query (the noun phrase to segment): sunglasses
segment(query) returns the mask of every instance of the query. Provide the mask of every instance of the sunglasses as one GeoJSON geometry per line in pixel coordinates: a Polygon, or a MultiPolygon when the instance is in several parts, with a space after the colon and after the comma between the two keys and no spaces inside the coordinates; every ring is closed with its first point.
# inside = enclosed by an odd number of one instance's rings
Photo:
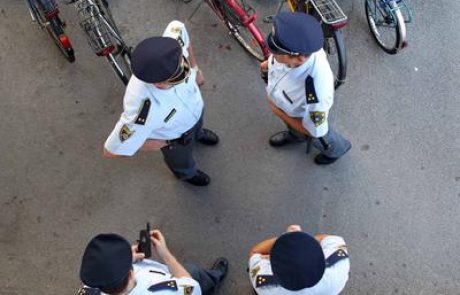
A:
{"type": "Polygon", "coordinates": [[[191,71],[191,67],[189,61],[184,57],[182,57],[182,61],[179,64],[177,69],[176,70],[174,75],[170,78],[163,83],[165,83],[171,85],[177,85],[189,78],[191,71]]]}

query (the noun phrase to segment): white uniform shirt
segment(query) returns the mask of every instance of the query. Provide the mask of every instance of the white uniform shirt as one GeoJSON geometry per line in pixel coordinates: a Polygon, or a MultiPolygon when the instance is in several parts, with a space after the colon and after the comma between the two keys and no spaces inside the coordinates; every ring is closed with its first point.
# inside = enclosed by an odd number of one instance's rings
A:
{"type": "Polygon", "coordinates": [[[328,131],[328,125],[327,118],[331,107],[333,103],[334,91],[334,78],[324,50],[322,49],[311,55],[309,59],[303,64],[296,68],[289,68],[285,65],[276,61],[272,55],[268,60],[268,84],[266,88],[267,94],[277,107],[283,110],[288,116],[296,118],[302,118],[302,122],[304,127],[312,136],[317,138],[326,135],[328,131]],[[306,96],[305,83],[307,76],[313,77],[315,91],[318,103],[307,103],[306,96]],[[312,117],[316,115],[324,118],[319,122],[315,123],[312,117]]]}
{"type": "MultiPolygon", "coordinates": [[[[255,288],[257,275],[273,275],[269,258],[262,258],[260,254],[254,254],[249,261],[249,274],[252,284],[258,295],[332,295],[339,294],[343,289],[348,279],[350,267],[350,263],[348,258],[339,261],[335,264],[326,268],[322,278],[315,286],[295,291],[290,291],[278,285],[269,285],[255,288]]],[[[320,242],[325,256],[327,258],[332,254],[339,249],[343,249],[348,253],[346,250],[346,244],[342,237],[336,236],[327,236],[320,242]]]]}
{"type": "MultiPolygon", "coordinates": [[[[137,78],[133,75],[129,82],[124,96],[123,111],[120,118],[105,143],[105,147],[109,152],[119,155],[131,156],[137,152],[147,139],[155,139],[170,140],[180,138],[183,133],[189,130],[197,123],[201,116],[203,111],[203,100],[200,91],[196,82],[196,71],[192,68],[190,77],[184,82],[168,89],[162,89],[156,88],[153,84],[145,83],[137,78]],[[135,123],[142,109],[144,104],[149,99],[150,108],[144,125],[135,123]]],[[[184,56],[188,57],[189,54],[187,50],[190,43],[189,36],[183,23],[174,21],[169,24],[162,36],[171,37],[177,39],[182,46],[184,56]]]]}
{"type": "Polygon", "coordinates": [[[128,294],[131,295],[165,295],[180,294],[201,295],[202,292],[198,282],[190,278],[174,278],[166,265],[157,262],[149,259],[145,259],[140,262],[133,264],[133,268],[135,273],[136,285],[128,294]],[[164,282],[169,282],[173,280],[178,290],[169,289],[157,291],[147,291],[153,285],[164,282]],[[192,292],[187,294],[186,290],[192,292]]]}

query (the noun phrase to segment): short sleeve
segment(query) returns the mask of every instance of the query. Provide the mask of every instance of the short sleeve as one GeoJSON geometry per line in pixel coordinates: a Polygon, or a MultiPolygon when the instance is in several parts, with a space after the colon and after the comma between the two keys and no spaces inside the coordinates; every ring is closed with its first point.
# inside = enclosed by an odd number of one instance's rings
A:
{"type": "Polygon", "coordinates": [[[202,295],[202,291],[200,286],[198,282],[195,280],[191,278],[174,278],[176,281],[178,286],[184,290],[183,294],[198,295],[202,295]],[[189,292],[190,289],[192,289],[192,293],[186,293],[185,291],[187,290],[189,292]]]}
{"type": "Polygon", "coordinates": [[[115,127],[107,139],[104,145],[105,149],[111,153],[116,155],[131,156],[135,154],[142,146],[147,139],[149,135],[149,130],[144,126],[139,125],[131,123],[125,123],[122,118],[117,122],[115,127]]]}
{"type": "Polygon", "coordinates": [[[188,48],[190,44],[190,38],[184,23],[180,22],[181,21],[174,20],[169,23],[163,34],[163,37],[170,37],[176,39],[182,47],[183,53],[184,56],[188,58],[189,53],[188,52],[188,48]]]}

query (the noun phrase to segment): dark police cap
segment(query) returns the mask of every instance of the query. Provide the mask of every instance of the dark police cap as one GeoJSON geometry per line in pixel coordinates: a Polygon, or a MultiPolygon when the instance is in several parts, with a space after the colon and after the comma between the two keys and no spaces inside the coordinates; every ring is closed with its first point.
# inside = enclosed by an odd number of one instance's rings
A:
{"type": "Polygon", "coordinates": [[[151,37],[140,42],[134,50],[132,54],[131,63],[132,72],[137,78],[147,83],[154,83],[163,82],[174,76],[182,60],[182,49],[177,40],[169,37],[151,37]]]}
{"type": "Polygon", "coordinates": [[[325,271],[325,256],[319,243],[316,239],[304,232],[292,232],[284,234],[277,239],[270,253],[270,260],[273,273],[276,280],[283,288],[294,291],[312,287],[320,281],[325,271]]]}
{"type": "Polygon", "coordinates": [[[122,237],[116,234],[99,234],[90,241],[85,250],[82,260],[80,271],[80,278],[85,285],[95,288],[106,288],[117,284],[126,278],[132,266],[132,253],[130,244],[122,237]]]}
{"type": "Polygon", "coordinates": [[[267,43],[272,53],[279,54],[302,55],[308,55],[317,51],[323,47],[324,39],[323,32],[320,24],[314,17],[304,13],[281,12],[275,17],[273,31],[267,36],[267,43]]]}

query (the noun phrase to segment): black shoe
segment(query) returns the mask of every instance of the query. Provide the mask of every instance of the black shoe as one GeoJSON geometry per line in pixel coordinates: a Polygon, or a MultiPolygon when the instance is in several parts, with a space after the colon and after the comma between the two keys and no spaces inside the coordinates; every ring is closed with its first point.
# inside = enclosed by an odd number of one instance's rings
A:
{"type": "MultiPolygon", "coordinates": [[[[338,160],[339,158],[340,157],[334,158],[333,158],[326,156],[323,154],[319,154],[314,158],[314,162],[318,165],[326,165],[331,164],[338,160]]],[[[351,143],[348,148],[342,155],[342,156],[346,153],[351,149],[351,143]]]]}
{"type": "Polygon", "coordinates": [[[219,138],[217,135],[217,134],[210,130],[205,128],[202,128],[202,135],[201,137],[197,139],[200,143],[207,145],[215,145],[219,142],[219,138]]]}
{"type": "Polygon", "coordinates": [[[299,138],[293,135],[291,132],[287,131],[281,131],[271,136],[269,140],[269,144],[274,147],[278,147],[283,146],[289,143],[295,143],[302,142],[306,140],[306,138],[299,138]]]}
{"type": "Polygon", "coordinates": [[[203,172],[199,170],[197,170],[196,174],[192,178],[184,180],[184,181],[196,186],[205,186],[209,184],[211,179],[210,178],[208,175],[203,172]]]}
{"type": "Polygon", "coordinates": [[[219,257],[214,263],[211,269],[214,270],[221,272],[221,274],[220,281],[221,281],[226,277],[228,270],[229,263],[227,259],[223,257],[219,257]]]}

